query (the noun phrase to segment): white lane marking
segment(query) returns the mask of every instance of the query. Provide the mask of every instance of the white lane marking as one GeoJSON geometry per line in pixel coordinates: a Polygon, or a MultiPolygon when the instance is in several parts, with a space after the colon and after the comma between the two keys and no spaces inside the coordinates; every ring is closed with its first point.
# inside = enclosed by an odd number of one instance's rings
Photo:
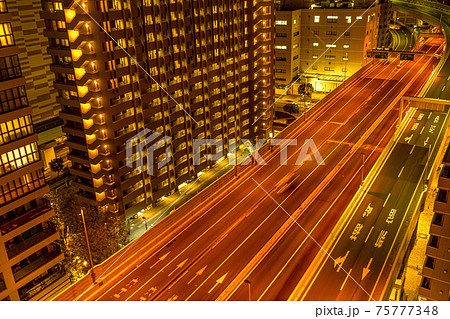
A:
{"type": "Polygon", "coordinates": [[[424,130],[425,126],[423,127],[422,128],[420,132],[421,135],[424,130]]]}
{"type": "Polygon", "coordinates": [[[411,155],[414,150],[415,146],[414,144],[412,149],[411,149],[410,153],[411,155]]]}
{"type": "Polygon", "coordinates": [[[398,175],[398,179],[400,177],[404,169],[404,166],[403,166],[399,174],[398,175]]]}
{"type": "Polygon", "coordinates": [[[383,205],[384,208],[387,203],[391,195],[391,193],[389,193],[383,205]]]}
{"type": "Polygon", "coordinates": [[[374,227],[373,225],[369,232],[364,242],[365,244],[367,242],[370,235],[374,227]]]}
{"type": "Polygon", "coordinates": [[[446,86],[445,85],[442,89],[442,92],[445,90],[446,86]]]}

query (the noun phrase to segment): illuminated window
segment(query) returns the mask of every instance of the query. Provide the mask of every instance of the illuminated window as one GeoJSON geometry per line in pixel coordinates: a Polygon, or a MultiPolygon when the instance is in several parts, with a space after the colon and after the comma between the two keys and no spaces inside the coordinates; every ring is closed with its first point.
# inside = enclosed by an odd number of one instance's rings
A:
{"type": "Polygon", "coordinates": [[[314,47],[318,47],[319,45],[319,43],[315,42],[313,44],[314,47]]]}
{"type": "Polygon", "coordinates": [[[283,45],[276,45],[275,48],[276,49],[286,50],[287,48],[287,46],[283,45]]]}
{"type": "Polygon", "coordinates": [[[33,127],[31,122],[31,118],[28,114],[27,116],[22,117],[1,123],[0,124],[0,145],[16,140],[29,135],[34,132],[33,127]]]}
{"type": "Polygon", "coordinates": [[[276,20],[275,23],[275,25],[287,25],[287,20],[276,20]]]}
{"type": "Polygon", "coordinates": [[[334,44],[326,44],[326,47],[329,48],[334,48],[337,46],[334,44]]]}
{"type": "Polygon", "coordinates": [[[14,40],[10,23],[1,23],[0,26],[0,47],[4,47],[14,45],[14,40]]]}
{"type": "Polygon", "coordinates": [[[0,12],[7,12],[8,10],[6,4],[6,0],[0,0],[0,12]]]}
{"type": "Polygon", "coordinates": [[[27,145],[11,151],[1,154],[0,159],[0,176],[10,172],[18,169],[24,166],[39,160],[38,150],[35,142],[31,144],[27,145]]]}
{"type": "Polygon", "coordinates": [[[349,46],[348,44],[344,44],[343,47],[344,48],[346,49],[350,47],[349,46]]]}
{"type": "Polygon", "coordinates": [[[314,23],[319,23],[320,21],[320,16],[314,16],[314,23]]]}
{"type": "Polygon", "coordinates": [[[337,23],[338,21],[338,16],[327,16],[327,23],[337,23]]]}
{"type": "Polygon", "coordinates": [[[5,205],[5,204],[29,193],[35,189],[45,186],[45,182],[42,170],[26,174],[15,180],[9,181],[7,183],[0,186],[0,205],[5,205]]]}
{"type": "Polygon", "coordinates": [[[351,16],[347,16],[345,17],[346,23],[351,23],[352,19],[352,17],[351,16]]]}

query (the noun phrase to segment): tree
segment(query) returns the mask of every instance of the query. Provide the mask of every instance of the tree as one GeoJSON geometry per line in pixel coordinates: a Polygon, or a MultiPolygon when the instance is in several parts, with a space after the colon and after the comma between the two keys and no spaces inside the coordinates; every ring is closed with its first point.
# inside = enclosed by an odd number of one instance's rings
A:
{"type": "Polygon", "coordinates": [[[56,172],[57,172],[59,178],[60,173],[64,168],[63,162],[64,164],[64,162],[62,158],[53,158],[49,163],[51,171],[56,172]]]}
{"type": "Polygon", "coordinates": [[[126,243],[128,234],[126,230],[125,223],[122,217],[108,212],[101,212],[97,207],[92,205],[82,198],[72,186],[63,188],[55,189],[46,194],[45,197],[54,209],[56,215],[51,219],[59,230],[60,236],[59,244],[65,256],[64,266],[71,277],[72,281],[76,281],[86,274],[90,270],[89,258],[84,229],[80,210],[83,206],[86,224],[94,265],[101,263],[121,248],[126,243]]]}

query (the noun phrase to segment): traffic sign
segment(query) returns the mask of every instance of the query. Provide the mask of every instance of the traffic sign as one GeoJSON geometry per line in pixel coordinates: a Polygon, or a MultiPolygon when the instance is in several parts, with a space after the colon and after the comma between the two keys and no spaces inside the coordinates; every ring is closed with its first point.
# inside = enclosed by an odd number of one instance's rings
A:
{"type": "Polygon", "coordinates": [[[388,52],[375,52],[375,59],[388,59],[388,52]]]}
{"type": "Polygon", "coordinates": [[[400,60],[404,60],[413,61],[414,59],[414,54],[412,53],[401,53],[400,56],[400,60]]]}
{"type": "Polygon", "coordinates": [[[383,59],[388,59],[389,52],[381,52],[367,51],[367,56],[368,58],[383,59]]]}

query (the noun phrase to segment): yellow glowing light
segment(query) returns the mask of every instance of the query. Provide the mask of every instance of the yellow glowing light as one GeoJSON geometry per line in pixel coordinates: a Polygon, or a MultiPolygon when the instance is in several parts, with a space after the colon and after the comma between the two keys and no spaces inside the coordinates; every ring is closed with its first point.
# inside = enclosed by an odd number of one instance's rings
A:
{"type": "Polygon", "coordinates": [[[84,97],[88,92],[88,87],[86,86],[77,86],[78,92],[78,96],[80,97],[84,97]]]}
{"type": "Polygon", "coordinates": [[[82,51],[77,49],[75,49],[71,50],[71,52],[73,61],[77,61],[82,55],[82,51]]]}
{"type": "Polygon", "coordinates": [[[69,30],[68,32],[69,40],[70,42],[74,42],[78,37],[79,36],[79,32],[75,30],[69,30]]]}
{"type": "Polygon", "coordinates": [[[86,71],[82,68],[74,68],[75,76],[77,80],[79,80],[85,75],[86,71]]]}
{"type": "Polygon", "coordinates": [[[74,10],[68,9],[64,9],[65,13],[66,23],[70,23],[76,15],[76,11],[74,10]]]}

